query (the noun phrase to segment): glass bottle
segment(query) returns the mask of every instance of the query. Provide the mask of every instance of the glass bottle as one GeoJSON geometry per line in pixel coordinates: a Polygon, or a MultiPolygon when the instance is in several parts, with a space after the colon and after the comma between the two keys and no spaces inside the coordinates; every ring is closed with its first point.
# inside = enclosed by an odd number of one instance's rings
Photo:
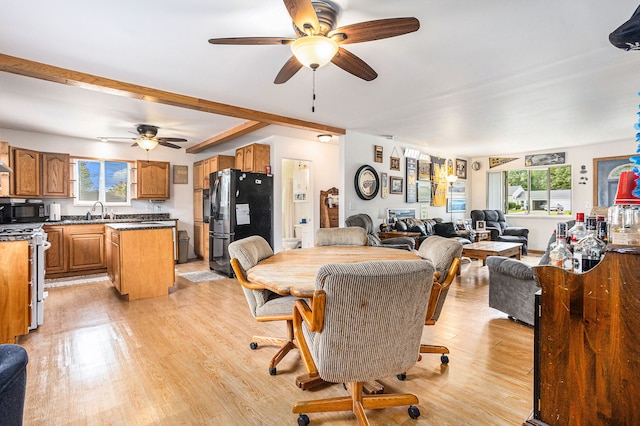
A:
{"type": "Polygon", "coordinates": [[[576,221],[573,227],[571,227],[567,232],[567,236],[569,240],[570,237],[570,248],[572,251],[575,250],[575,246],[579,240],[583,238],[586,234],[585,226],[584,221],[584,213],[576,213],[576,221]]]}
{"type": "Polygon", "coordinates": [[[597,238],[604,242],[606,245],[608,242],[608,224],[607,222],[603,220],[604,221],[597,221],[596,225],[597,227],[596,232],[597,238]]]}
{"type": "Polygon", "coordinates": [[[550,265],[562,268],[568,271],[573,271],[573,265],[572,254],[568,246],[566,237],[567,227],[566,223],[561,222],[557,224],[556,233],[556,241],[552,249],[549,254],[550,261],[550,265]]]}
{"type": "Polygon", "coordinates": [[[596,236],[596,218],[591,217],[586,220],[586,228],[587,232],[586,236],[576,243],[573,256],[574,260],[574,273],[583,273],[588,271],[597,265],[603,257],[606,250],[606,244],[596,236]]]}

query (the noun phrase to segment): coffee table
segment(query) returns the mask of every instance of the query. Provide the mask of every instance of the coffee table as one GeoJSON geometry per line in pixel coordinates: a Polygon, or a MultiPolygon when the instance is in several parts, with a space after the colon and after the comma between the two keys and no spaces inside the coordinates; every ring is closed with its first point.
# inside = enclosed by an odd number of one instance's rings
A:
{"type": "Polygon", "coordinates": [[[522,243],[515,243],[491,241],[482,241],[463,245],[463,250],[462,255],[474,259],[481,259],[484,267],[486,264],[486,258],[489,256],[493,256],[514,257],[517,259],[521,259],[522,243]]]}

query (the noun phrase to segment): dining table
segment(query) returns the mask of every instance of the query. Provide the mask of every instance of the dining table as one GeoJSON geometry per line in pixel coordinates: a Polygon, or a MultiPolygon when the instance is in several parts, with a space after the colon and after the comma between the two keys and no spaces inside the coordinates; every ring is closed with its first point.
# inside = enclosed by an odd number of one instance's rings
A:
{"type": "Polygon", "coordinates": [[[373,246],[321,246],[281,251],[270,257],[261,261],[246,272],[248,280],[253,283],[262,285],[267,289],[281,295],[292,295],[298,297],[311,298],[315,289],[316,275],[321,266],[328,264],[339,264],[383,260],[416,260],[421,258],[416,252],[394,248],[388,248],[373,246]]]}
{"type": "MultiPolygon", "coordinates": [[[[417,260],[421,258],[416,252],[394,248],[388,248],[373,246],[321,246],[281,251],[265,259],[246,271],[246,276],[248,280],[280,295],[291,295],[302,298],[312,298],[315,290],[317,272],[324,264],[339,264],[381,260],[417,260]]],[[[313,378],[306,374],[296,377],[296,385],[301,389],[310,389],[325,383],[318,377],[313,378]]],[[[377,381],[369,381],[362,384],[366,394],[379,394],[384,392],[384,386],[377,381]]]]}

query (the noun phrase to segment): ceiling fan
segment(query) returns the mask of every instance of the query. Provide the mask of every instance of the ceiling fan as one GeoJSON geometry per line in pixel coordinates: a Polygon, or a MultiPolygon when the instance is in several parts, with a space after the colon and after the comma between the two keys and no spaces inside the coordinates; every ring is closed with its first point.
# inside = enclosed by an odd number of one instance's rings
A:
{"type": "Polygon", "coordinates": [[[290,45],[293,55],[284,65],[275,78],[274,84],[282,84],[289,80],[297,71],[306,66],[314,70],[331,62],[346,71],[366,81],[371,81],[377,77],[377,73],[361,59],[340,46],[344,44],[365,42],[403,35],[418,30],[420,26],[419,20],[413,17],[393,18],[367,21],[336,28],[338,11],[336,7],[327,1],[294,0],[283,0],[292,19],[298,38],[278,37],[255,37],[213,38],[208,41],[212,44],[235,45],[290,45]]]}
{"type": "Polygon", "coordinates": [[[158,145],[160,145],[175,149],[179,149],[182,147],[171,142],[186,142],[187,139],[180,138],[156,137],[159,128],[156,126],[144,124],[139,124],[136,128],[138,136],[134,138],[112,137],[99,137],[99,139],[103,141],[114,140],[134,140],[135,142],[132,146],[138,146],[147,151],[154,149],[158,145]]]}

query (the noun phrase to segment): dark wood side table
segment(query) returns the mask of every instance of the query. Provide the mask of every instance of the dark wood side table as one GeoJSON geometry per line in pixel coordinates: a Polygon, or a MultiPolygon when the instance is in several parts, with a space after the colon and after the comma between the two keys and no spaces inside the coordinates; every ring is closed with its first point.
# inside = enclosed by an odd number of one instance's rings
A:
{"type": "Polygon", "coordinates": [[[415,248],[417,249],[419,246],[419,238],[421,234],[420,232],[395,231],[389,232],[379,232],[378,237],[382,240],[399,237],[409,237],[415,239],[415,248]]]}

